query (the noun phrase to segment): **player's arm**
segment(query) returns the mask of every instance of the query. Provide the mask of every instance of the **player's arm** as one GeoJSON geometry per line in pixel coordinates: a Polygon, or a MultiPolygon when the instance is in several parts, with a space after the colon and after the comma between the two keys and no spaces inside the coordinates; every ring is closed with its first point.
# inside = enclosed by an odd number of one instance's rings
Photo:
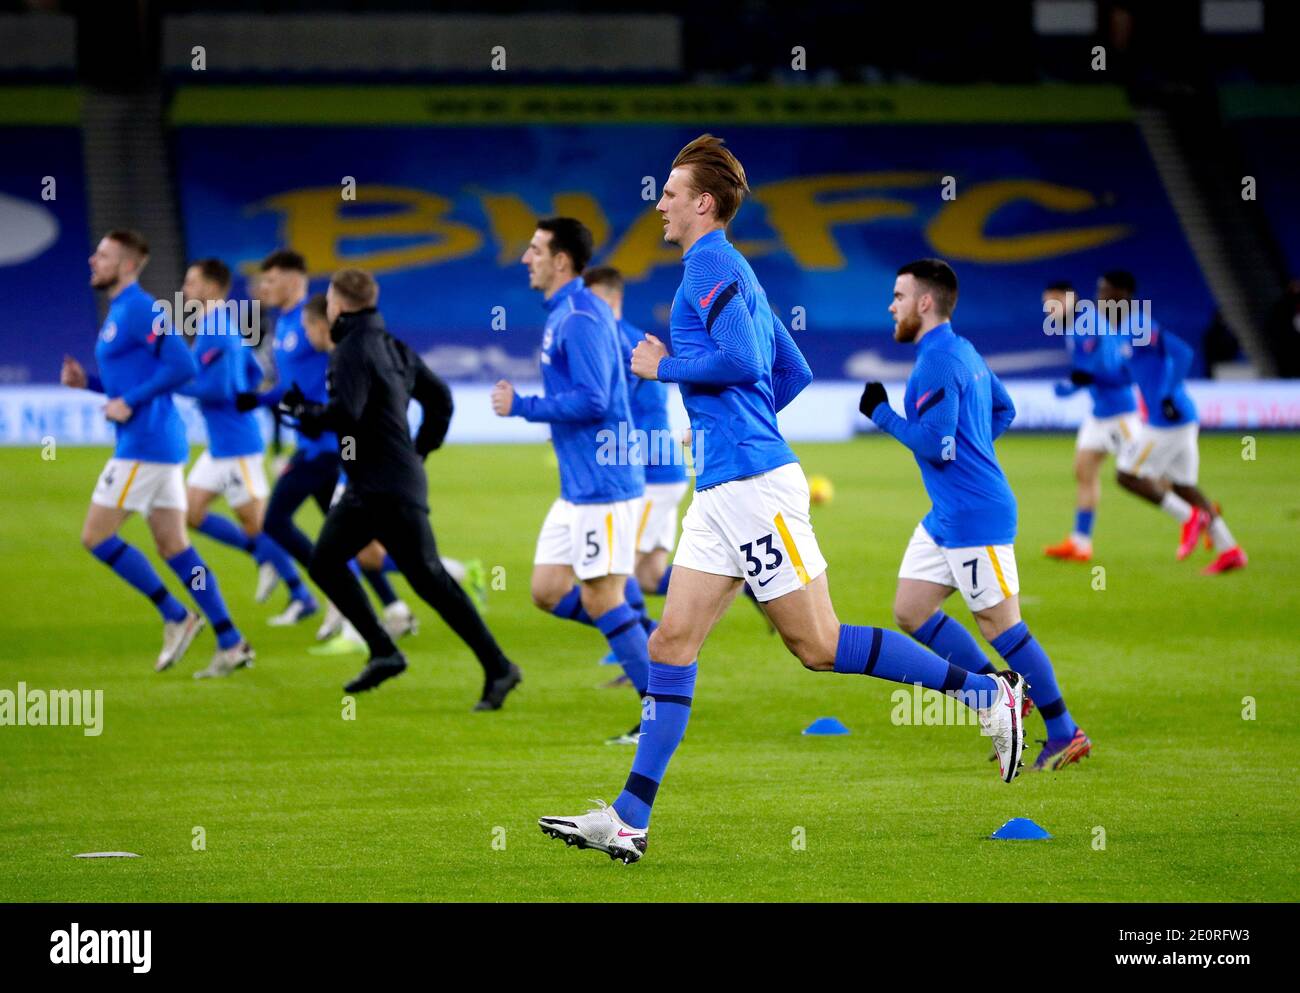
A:
{"type": "Polygon", "coordinates": [[[204,350],[197,357],[197,375],[175,392],[209,404],[232,403],[236,391],[231,364],[226,359],[224,351],[219,347],[204,348],[200,345],[196,345],[204,350]]]}
{"type": "Polygon", "coordinates": [[[739,278],[731,273],[701,267],[686,275],[686,297],[702,321],[717,350],[698,358],[688,359],[669,356],[659,360],[656,376],[660,381],[718,386],[742,385],[756,383],[762,374],[755,324],[741,294],[739,278]]]}
{"type": "Polygon", "coordinates": [[[77,389],[83,389],[104,394],[102,379],[96,374],[88,374],[80,362],[70,355],[64,354],[60,375],[60,383],[65,386],[77,389]]]}
{"type": "Polygon", "coordinates": [[[812,371],[797,345],[779,317],[773,312],[775,344],[772,378],[776,412],[785,408],[813,379],[812,371]]]}
{"type": "Polygon", "coordinates": [[[452,393],[446,383],[431,370],[413,350],[407,349],[414,366],[415,374],[412,395],[420,404],[423,411],[423,417],[414,443],[418,453],[423,456],[441,446],[447,434],[454,409],[452,393]]]}
{"type": "Polygon", "coordinates": [[[121,399],[129,407],[133,409],[157,396],[176,391],[184,384],[195,376],[197,368],[189,347],[181,340],[180,336],[172,333],[155,334],[151,331],[143,344],[153,350],[156,357],[160,360],[153,374],[124,394],[121,399]]]}
{"type": "Polygon", "coordinates": [[[890,434],[919,457],[938,464],[943,462],[948,439],[955,438],[959,403],[959,383],[957,377],[946,363],[921,362],[914,371],[918,401],[914,419],[905,419],[893,411],[878,384],[870,384],[863,400],[863,406],[868,404],[868,393],[873,395],[870,412],[864,411],[880,429],[890,434]],[[877,391],[870,390],[871,385],[879,387],[877,391]]]}
{"type": "Polygon", "coordinates": [[[998,377],[990,371],[990,382],[992,394],[992,437],[995,441],[1008,429],[1014,420],[1016,411],[1013,401],[998,377]]]}
{"type": "Polygon", "coordinates": [[[616,365],[621,359],[621,351],[595,319],[577,311],[568,317],[562,325],[572,388],[551,396],[515,396],[509,414],[534,422],[569,422],[594,420],[609,408],[611,383],[616,365]]]}
{"type": "Polygon", "coordinates": [[[297,419],[300,432],[315,439],[327,431],[344,431],[359,422],[367,402],[371,384],[372,366],[369,356],[359,347],[347,347],[356,338],[348,338],[335,349],[330,358],[330,398],[326,404],[306,403],[296,385],[285,392],[280,407],[297,419]]]}
{"type": "Polygon", "coordinates": [[[1175,335],[1162,331],[1160,335],[1165,353],[1165,378],[1162,384],[1164,391],[1161,395],[1168,396],[1190,372],[1195,358],[1195,353],[1191,346],[1175,335]]]}

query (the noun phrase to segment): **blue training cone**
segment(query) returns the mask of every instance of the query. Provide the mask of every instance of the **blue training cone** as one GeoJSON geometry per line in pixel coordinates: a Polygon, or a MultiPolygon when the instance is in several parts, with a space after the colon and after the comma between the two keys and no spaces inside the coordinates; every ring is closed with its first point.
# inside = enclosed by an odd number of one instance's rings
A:
{"type": "Polygon", "coordinates": [[[1046,840],[1052,837],[1047,831],[1028,818],[1021,818],[1017,817],[1009,820],[991,834],[990,839],[1003,840],[1046,840]]]}
{"type": "Polygon", "coordinates": [[[803,735],[841,735],[850,733],[850,729],[836,718],[832,717],[824,717],[816,720],[802,731],[803,735]]]}

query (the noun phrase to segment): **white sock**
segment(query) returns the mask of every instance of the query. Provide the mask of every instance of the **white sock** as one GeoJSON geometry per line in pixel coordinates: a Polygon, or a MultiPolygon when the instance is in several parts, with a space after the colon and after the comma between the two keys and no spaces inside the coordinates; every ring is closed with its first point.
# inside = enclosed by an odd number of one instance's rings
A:
{"type": "Polygon", "coordinates": [[[1229,550],[1237,545],[1222,516],[1216,516],[1211,523],[1209,530],[1214,549],[1220,552],[1229,550]]]}
{"type": "Polygon", "coordinates": [[[1161,510],[1173,517],[1181,523],[1185,523],[1192,517],[1192,508],[1190,504],[1171,490],[1166,492],[1160,504],[1161,510]]]}
{"type": "Polygon", "coordinates": [[[1091,548],[1091,540],[1090,536],[1084,535],[1078,532],[1071,532],[1070,539],[1075,546],[1081,550],[1087,550],[1091,548]]]}
{"type": "Polygon", "coordinates": [[[442,556],[440,560],[444,568],[458,585],[464,582],[466,574],[466,569],[463,563],[453,558],[442,556]]]}

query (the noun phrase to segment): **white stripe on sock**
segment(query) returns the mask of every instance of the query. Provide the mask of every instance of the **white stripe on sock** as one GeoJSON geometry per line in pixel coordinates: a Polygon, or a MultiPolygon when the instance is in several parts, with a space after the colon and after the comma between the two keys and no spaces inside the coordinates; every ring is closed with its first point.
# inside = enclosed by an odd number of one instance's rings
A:
{"type": "Polygon", "coordinates": [[[1221,516],[1216,516],[1210,525],[1209,531],[1214,548],[1218,552],[1226,551],[1236,546],[1236,543],[1224,520],[1221,516]]]}
{"type": "Polygon", "coordinates": [[[1192,515],[1192,509],[1190,504],[1171,490],[1166,492],[1160,504],[1161,509],[1181,523],[1186,523],[1192,515]]]}

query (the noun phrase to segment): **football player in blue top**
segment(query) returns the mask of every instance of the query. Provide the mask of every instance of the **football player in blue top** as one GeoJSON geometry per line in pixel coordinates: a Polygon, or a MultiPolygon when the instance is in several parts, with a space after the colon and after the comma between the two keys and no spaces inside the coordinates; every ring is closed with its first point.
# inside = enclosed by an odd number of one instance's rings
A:
{"type": "Polygon", "coordinates": [[[1136,437],[1140,427],[1136,398],[1125,354],[1126,341],[1118,335],[1106,333],[1073,334],[1078,295],[1067,281],[1050,284],[1042,296],[1044,312],[1065,330],[1071,365],[1069,380],[1055,385],[1056,396],[1065,398],[1082,389],[1088,390],[1091,406],[1077,433],[1074,470],[1077,482],[1077,496],[1074,528],[1064,540],[1043,550],[1047,556],[1061,560],[1087,562],[1092,558],[1092,533],[1096,509],[1100,498],[1100,467],[1108,454],[1116,454],[1124,443],[1136,437]]]}
{"type": "MultiPolygon", "coordinates": [[[[303,312],[309,289],[306,259],[299,253],[282,249],[271,253],[261,262],[258,292],[262,300],[279,311],[273,343],[277,382],[269,391],[241,393],[237,402],[243,411],[262,405],[275,409],[290,386],[297,384],[305,399],[312,403],[326,403],[329,356],[312,345],[303,325],[303,312]]],[[[295,524],[292,517],[308,498],[314,499],[323,514],[328,512],[340,471],[340,458],[336,436],[328,432],[314,439],[296,432],[295,452],[273,488],[265,517],[264,531],[305,568],[309,567],[313,543],[295,524]]],[[[361,569],[386,610],[399,599],[381,570],[361,569]]],[[[344,618],[331,603],[316,636],[319,641],[328,641],[343,630],[344,618]]],[[[292,624],[307,616],[309,603],[292,598],[285,611],[270,622],[277,626],[292,624]]],[[[402,617],[411,617],[408,609],[402,617]]]]}
{"type": "Polygon", "coordinates": [[[903,417],[891,409],[882,383],[868,383],[859,410],[913,453],[932,506],[911,537],[900,567],[894,610],[899,626],[940,656],[969,672],[991,674],[996,672],[971,635],[941,609],[953,591],[959,589],[983,636],[1028,682],[1029,697],[1044,717],[1048,736],[1032,768],[1059,770],[1089,754],[1093,746],[1067,709],[1050,660],[1020,617],[1018,573],[1013,544],[1017,527],[1017,502],[994,451],[994,441],[1010,426],[1016,411],[1006,390],[969,341],[956,334],[950,322],[958,294],[956,274],[943,259],[921,259],[899,269],[889,310],[895,321],[894,340],[917,345],[917,360],[906,386],[903,417]]]}
{"type": "Polygon", "coordinates": [[[146,557],[116,534],[132,512],[145,515],[158,551],[212,624],[219,645],[209,667],[195,676],[223,676],[250,664],[255,654],[231,621],[215,575],[189,543],[186,527],[186,497],[182,473],[188,450],[185,428],[171,394],[193,378],[197,369],[189,350],[164,313],[156,313],[155,300],[137,284],[148,259],[148,244],[138,232],[118,229],[106,233],[89,259],[92,288],[106,292],[111,302],[94,351],[99,374],[91,377],[71,356],[65,356],[60,380],[64,385],[104,393],[109,399],[103,412],[116,426],[116,446],[95,488],[82,531],[82,544],[121,578],[151,600],[164,619],[163,647],[154,665],[158,672],[169,668],[180,659],[203,624],[202,618],[170,594],[146,557]]]}
{"type": "Polygon", "coordinates": [[[997,749],[1003,780],[1010,783],[1018,773],[1023,742],[1023,678],[1011,671],[990,675],[965,671],[901,634],[876,627],[841,624],[832,605],[822,557],[810,522],[808,485],[798,461],[780,433],[776,415],[812,380],[811,370],[769,302],[749,263],[725,236],[748,188],[744,168],[719,138],[705,134],[684,147],[675,160],[658,204],[666,241],[682,248],[684,273],[669,318],[673,354],[654,335],[646,335],[632,353],[632,372],[641,378],[679,383],[691,426],[697,473],[695,494],[684,520],[662,620],[650,640],[650,673],[639,742],[629,777],[614,804],[578,815],[541,817],[539,827],[548,835],[631,864],[644,856],[652,805],[669,762],[683,736],[691,708],[699,653],[708,635],[744,583],[750,586],[790,651],[811,671],[861,674],[943,690],[961,690],[997,749]]]}
{"type": "Polygon", "coordinates": [[[187,478],[188,526],[222,543],[249,553],[260,568],[255,600],[264,603],[276,582],[284,580],[293,598],[304,600],[306,614],[317,610],[315,600],[297,572],[291,557],[262,531],[268,488],[264,466],[264,440],[254,412],[237,410],[234,400],[239,393],[255,390],[265,375],[245,334],[233,301],[227,300],[231,284],[230,268],[217,258],[197,260],[187,268],[182,291],[187,302],[196,301],[203,306],[203,317],[192,344],[198,367],[196,378],[177,392],[197,400],[208,432],[208,447],[197,459],[187,478]],[[208,510],[214,500],[223,495],[240,523],[208,510]]]}
{"type": "MultiPolygon", "coordinates": [[[[544,611],[599,628],[639,695],[646,691],[648,672],[647,637],[652,628],[633,573],[638,519],[646,478],[636,448],[628,442],[633,425],[621,333],[608,306],[584,286],[581,275],[592,255],[593,241],[590,231],[576,219],[560,217],[540,221],[521,260],[528,270],[530,287],[542,293],[547,314],[540,353],[544,395],[522,396],[504,379],[495,385],[491,398],[494,413],[549,424],[560,477],[560,493],[545,517],[536,545],[531,586],[533,602],[544,611]],[[628,601],[634,598],[641,603],[640,611],[628,601]]],[[[609,739],[618,743],[632,732],[609,739]]]]}
{"type": "MultiPolygon", "coordinates": [[[[645,495],[637,526],[635,575],[643,594],[665,595],[670,577],[669,556],[677,542],[678,506],[688,487],[684,449],[670,429],[668,410],[669,388],[664,382],[633,377],[629,385],[632,418],[646,480],[645,495]]],[[[610,265],[588,268],[583,275],[585,285],[610,306],[622,336],[629,368],[631,352],[644,337],[644,332],[623,317],[624,281],[621,273],[610,265]]]]}
{"type": "Polygon", "coordinates": [[[1190,346],[1152,321],[1144,334],[1138,335],[1131,321],[1136,285],[1132,273],[1114,269],[1104,275],[1099,283],[1098,298],[1125,305],[1118,333],[1128,338],[1129,366],[1145,403],[1146,421],[1138,435],[1122,446],[1117,461],[1117,479],[1124,488],[1166,512],[1183,526],[1176,556],[1181,561],[1191,555],[1204,534],[1217,556],[1202,572],[1212,576],[1246,567],[1247,557],[1232,535],[1219,509],[1199,488],[1198,413],[1184,383],[1195,354],[1190,346]]]}

